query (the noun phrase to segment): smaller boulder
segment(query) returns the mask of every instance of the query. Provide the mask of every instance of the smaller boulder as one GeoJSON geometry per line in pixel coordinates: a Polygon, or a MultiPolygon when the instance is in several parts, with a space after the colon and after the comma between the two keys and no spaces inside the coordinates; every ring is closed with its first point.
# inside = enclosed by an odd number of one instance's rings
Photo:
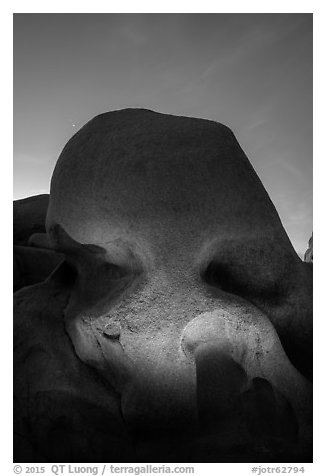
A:
{"type": "Polygon", "coordinates": [[[15,245],[27,245],[29,237],[35,233],[45,233],[45,222],[49,199],[49,194],[43,194],[29,197],[23,199],[13,201],[13,236],[15,245]]]}
{"type": "Polygon", "coordinates": [[[43,281],[49,277],[54,270],[64,259],[64,255],[50,250],[34,248],[25,246],[14,246],[14,250],[13,254],[14,260],[13,276],[14,286],[14,292],[26,286],[32,285],[43,281]]]}
{"type": "Polygon", "coordinates": [[[50,242],[49,237],[46,233],[35,233],[29,237],[27,245],[31,247],[45,249],[51,249],[53,248],[50,242]]]}

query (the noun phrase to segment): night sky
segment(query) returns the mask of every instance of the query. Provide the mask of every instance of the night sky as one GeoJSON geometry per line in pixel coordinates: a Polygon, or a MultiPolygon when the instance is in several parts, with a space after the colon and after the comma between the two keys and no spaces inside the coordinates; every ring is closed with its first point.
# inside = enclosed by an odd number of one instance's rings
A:
{"type": "Polygon", "coordinates": [[[68,139],[87,121],[101,112],[129,107],[142,107],[165,113],[205,118],[218,121],[230,126],[262,181],[278,211],[284,226],[297,252],[302,256],[312,231],[312,14],[14,14],[14,199],[49,192],[50,180],[57,158],[68,139]]]}

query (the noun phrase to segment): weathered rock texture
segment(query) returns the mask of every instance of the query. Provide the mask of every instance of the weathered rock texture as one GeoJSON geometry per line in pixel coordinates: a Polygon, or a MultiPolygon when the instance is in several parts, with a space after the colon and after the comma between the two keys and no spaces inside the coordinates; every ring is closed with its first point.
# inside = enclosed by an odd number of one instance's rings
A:
{"type": "Polygon", "coordinates": [[[312,310],[311,267],[298,258],[283,228],[274,206],[233,134],[227,127],[211,121],[165,115],[146,110],[129,110],[101,114],[84,126],[66,145],[56,165],[51,184],[51,194],[46,226],[52,248],[65,255],[66,261],[45,282],[16,292],[15,323],[15,364],[16,426],[15,461],[83,462],[118,461],[214,461],[311,461],[311,384],[312,310]]]}

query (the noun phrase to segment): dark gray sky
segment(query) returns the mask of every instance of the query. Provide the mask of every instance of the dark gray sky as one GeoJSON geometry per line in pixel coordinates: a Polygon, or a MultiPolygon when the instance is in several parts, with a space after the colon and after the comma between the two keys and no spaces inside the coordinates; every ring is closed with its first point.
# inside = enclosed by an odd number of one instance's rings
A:
{"type": "Polygon", "coordinates": [[[92,117],[101,112],[128,107],[143,107],[166,113],[206,118],[219,121],[230,126],[273,200],[291,240],[300,255],[305,251],[312,228],[312,14],[14,14],[14,199],[49,191],[50,180],[55,163],[64,145],[74,132],[92,117]]]}

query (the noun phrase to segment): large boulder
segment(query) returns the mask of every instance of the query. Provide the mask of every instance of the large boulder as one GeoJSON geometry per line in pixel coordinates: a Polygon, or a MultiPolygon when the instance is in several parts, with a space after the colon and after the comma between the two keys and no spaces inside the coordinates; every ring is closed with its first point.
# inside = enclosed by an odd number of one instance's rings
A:
{"type": "Polygon", "coordinates": [[[27,245],[30,236],[35,233],[45,233],[45,222],[49,199],[49,194],[41,194],[14,201],[13,204],[13,237],[15,245],[27,245]]]}

